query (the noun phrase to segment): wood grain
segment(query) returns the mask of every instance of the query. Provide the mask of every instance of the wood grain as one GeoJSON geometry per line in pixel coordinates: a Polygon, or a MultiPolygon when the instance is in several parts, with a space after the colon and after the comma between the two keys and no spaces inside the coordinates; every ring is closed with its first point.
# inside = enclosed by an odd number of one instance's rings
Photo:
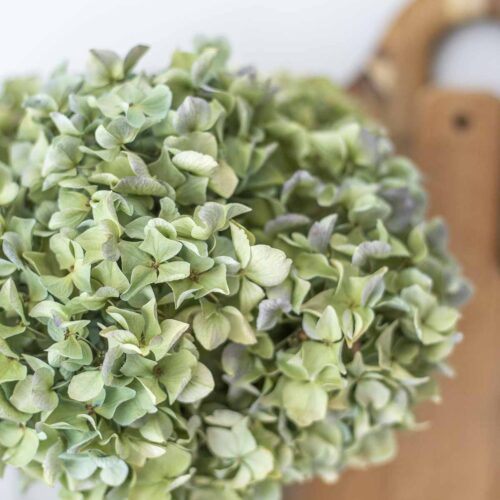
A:
{"type": "Polygon", "coordinates": [[[500,160],[500,103],[494,96],[435,88],[427,84],[429,66],[436,40],[459,23],[487,15],[500,15],[500,0],[417,0],[403,13],[390,30],[367,70],[353,85],[353,91],[367,108],[387,125],[396,139],[400,151],[413,157],[425,173],[431,201],[430,213],[447,218],[451,235],[451,247],[476,287],[475,296],[465,309],[461,327],[466,337],[451,360],[458,374],[454,380],[445,380],[442,385],[443,402],[440,406],[426,405],[419,412],[420,419],[431,422],[430,430],[399,436],[400,454],[390,465],[364,471],[349,471],[342,476],[338,484],[331,486],[315,483],[289,489],[285,497],[290,500],[314,499],[319,500],[500,500],[500,248],[499,244],[500,160]]]}

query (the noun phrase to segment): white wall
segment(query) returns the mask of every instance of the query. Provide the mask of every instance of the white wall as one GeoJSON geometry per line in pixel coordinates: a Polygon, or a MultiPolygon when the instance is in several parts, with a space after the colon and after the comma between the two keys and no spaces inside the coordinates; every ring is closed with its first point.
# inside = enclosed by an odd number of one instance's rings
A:
{"type": "Polygon", "coordinates": [[[73,68],[80,69],[83,65],[89,48],[111,48],[122,53],[138,42],[149,44],[152,48],[144,62],[147,67],[156,68],[167,64],[171,51],[178,47],[189,48],[194,34],[224,34],[234,45],[234,60],[239,64],[255,64],[265,72],[283,68],[299,72],[329,73],[333,77],[343,82],[349,79],[357,70],[395,12],[407,0],[139,0],[15,0],[11,2],[2,2],[2,28],[0,32],[0,76],[48,69],[63,60],[70,60],[73,68]]]}
{"type": "MultiPolygon", "coordinates": [[[[266,73],[282,69],[300,73],[326,73],[342,84],[350,81],[359,70],[395,13],[410,0],[132,0],[3,0],[2,5],[2,20],[0,34],[0,77],[48,70],[63,60],[69,60],[75,70],[82,70],[89,48],[110,48],[123,53],[135,43],[146,43],[153,47],[142,63],[153,70],[166,64],[173,49],[180,47],[188,49],[195,34],[226,35],[233,45],[233,61],[239,65],[254,64],[266,73]]],[[[500,93],[500,58],[496,56],[500,42],[499,25],[482,28],[469,28],[452,48],[445,46],[439,59],[438,79],[446,83],[459,81],[472,86],[483,85],[500,93]]]]}
{"type": "MultiPolygon", "coordinates": [[[[171,51],[177,47],[188,48],[195,34],[225,35],[233,44],[233,62],[238,65],[253,64],[265,72],[283,69],[297,73],[326,73],[341,83],[347,83],[355,76],[396,12],[407,0],[176,0],[17,0],[6,2],[1,4],[0,55],[0,77],[48,70],[63,60],[69,60],[76,71],[82,69],[89,48],[110,48],[123,53],[135,43],[151,44],[152,49],[141,64],[154,70],[167,64],[171,51]]],[[[476,86],[480,81],[491,89],[500,91],[500,58],[495,57],[495,46],[500,48],[500,31],[496,25],[485,30],[469,29],[457,43],[445,46],[439,59],[438,79],[446,83],[459,81],[476,86]]],[[[10,471],[0,483],[0,499],[5,500],[51,498],[56,496],[41,487],[34,488],[29,494],[16,494],[16,475],[10,471]]]]}

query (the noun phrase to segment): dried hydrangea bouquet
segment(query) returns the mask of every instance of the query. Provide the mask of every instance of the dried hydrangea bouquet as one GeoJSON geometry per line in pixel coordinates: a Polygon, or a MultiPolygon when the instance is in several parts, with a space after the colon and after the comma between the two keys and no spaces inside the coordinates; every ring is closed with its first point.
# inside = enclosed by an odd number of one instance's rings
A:
{"type": "Polygon", "coordinates": [[[420,401],[438,398],[435,374],[450,371],[445,361],[459,339],[456,308],[468,290],[447,250],[443,223],[423,220],[425,197],[418,172],[408,160],[393,155],[390,143],[376,127],[361,119],[334,85],[322,79],[266,81],[249,69],[234,73],[226,68],[227,46],[206,42],[194,53],[176,52],[168,69],[153,76],[134,69],[146,48],[136,46],[123,60],[110,51],[91,51],[88,69],[83,78],[59,69],[43,85],[29,79],[5,83],[0,103],[0,463],[18,467],[27,477],[59,485],[62,499],[203,500],[278,499],[283,485],[316,477],[333,481],[344,468],[383,461],[394,453],[394,430],[415,428],[413,409],[420,401]]]}

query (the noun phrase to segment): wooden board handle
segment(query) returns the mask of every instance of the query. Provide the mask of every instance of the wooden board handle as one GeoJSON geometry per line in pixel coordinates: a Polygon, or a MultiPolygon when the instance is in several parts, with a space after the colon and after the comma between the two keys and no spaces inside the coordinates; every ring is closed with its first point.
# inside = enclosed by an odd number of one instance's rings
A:
{"type": "Polygon", "coordinates": [[[428,82],[435,48],[440,38],[457,27],[483,18],[494,17],[500,18],[500,0],[416,0],[405,9],[395,21],[388,31],[377,51],[360,76],[351,86],[352,92],[364,103],[368,110],[389,127],[397,143],[404,151],[412,132],[412,122],[414,99],[419,88],[428,82]]]}

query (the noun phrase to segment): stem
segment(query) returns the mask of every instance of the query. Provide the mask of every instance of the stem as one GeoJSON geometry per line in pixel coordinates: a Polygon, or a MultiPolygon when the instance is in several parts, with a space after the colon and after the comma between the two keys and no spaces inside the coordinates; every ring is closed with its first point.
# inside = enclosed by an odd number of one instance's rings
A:
{"type": "Polygon", "coordinates": [[[46,333],[40,331],[30,326],[26,326],[26,329],[30,331],[36,335],[39,335],[45,337],[46,335],[46,333]]]}

